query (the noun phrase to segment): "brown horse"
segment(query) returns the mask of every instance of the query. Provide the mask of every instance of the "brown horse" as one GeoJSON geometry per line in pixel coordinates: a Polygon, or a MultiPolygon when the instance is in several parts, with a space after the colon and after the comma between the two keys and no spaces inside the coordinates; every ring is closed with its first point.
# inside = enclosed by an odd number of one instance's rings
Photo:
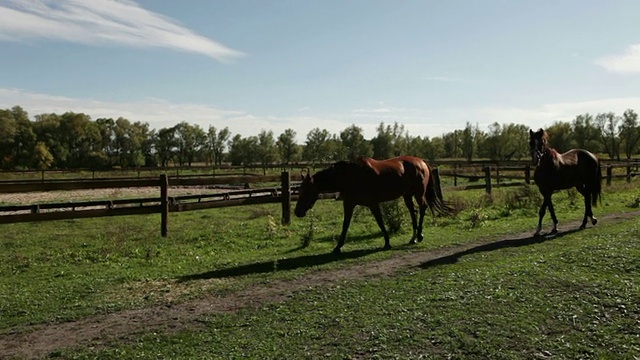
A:
{"type": "Polygon", "coordinates": [[[330,167],[315,173],[312,177],[308,174],[303,179],[299,192],[299,198],[295,208],[295,214],[299,217],[304,217],[307,211],[312,208],[318,198],[319,193],[328,192],[339,192],[343,200],[344,214],[342,231],[338,243],[332,252],[340,253],[348,230],[355,206],[360,205],[369,207],[377,222],[383,234],[385,241],[384,249],[390,249],[389,237],[384,224],[379,203],[392,200],[402,196],[411,216],[413,233],[410,243],[423,240],[422,232],[424,215],[428,206],[433,214],[438,213],[446,214],[451,213],[451,208],[443,201],[438,179],[434,177],[428,164],[420,158],[409,156],[401,156],[390,159],[380,161],[367,157],[363,157],[354,162],[348,161],[337,162],[330,167]],[[417,201],[419,212],[419,221],[416,217],[413,199],[417,201]]]}
{"type": "Polygon", "coordinates": [[[534,237],[540,234],[542,226],[542,220],[548,207],[553,223],[552,234],[558,231],[557,226],[558,222],[555,213],[551,198],[554,191],[575,187],[584,198],[585,210],[584,217],[580,229],[585,229],[589,217],[594,226],[598,220],[593,216],[592,207],[597,205],[597,201],[601,195],[601,169],[599,161],[595,155],[585,149],[573,149],[561,154],[549,146],[548,141],[549,136],[542,128],[536,132],[530,131],[530,140],[529,144],[533,162],[537,166],[534,173],[534,179],[544,199],[539,212],[539,222],[534,237]]]}

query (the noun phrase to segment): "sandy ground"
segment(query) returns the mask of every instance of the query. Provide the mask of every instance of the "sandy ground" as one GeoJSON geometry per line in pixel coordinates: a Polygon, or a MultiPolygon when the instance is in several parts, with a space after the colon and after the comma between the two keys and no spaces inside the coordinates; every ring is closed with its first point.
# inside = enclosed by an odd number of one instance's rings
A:
{"type": "MultiPolygon", "coordinates": [[[[11,205],[26,205],[56,202],[66,202],[90,200],[106,200],[136,198],[156,197],[160,197],[160,192],[158,187],[146,187],[142,188],[95,189],[91,190],[56,191],[46,192],[0,194],[0,204],[11,205]]],[[[198,194],[213,193],[217,190],[211,190],[195,187],[192,188],[184,187],[169,188],[169,196],[187,195],[198,194]]]]}

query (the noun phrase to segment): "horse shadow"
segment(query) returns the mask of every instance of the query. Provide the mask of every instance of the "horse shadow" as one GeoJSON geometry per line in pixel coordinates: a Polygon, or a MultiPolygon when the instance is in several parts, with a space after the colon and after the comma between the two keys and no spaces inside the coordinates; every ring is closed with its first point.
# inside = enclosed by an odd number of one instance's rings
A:
{"type": "Polygon", "coordinates": [[[448,255],[432,259],[417,266],[423,269],[427,269],[434,266],[444,265],[448,265],[456,263],[458,259],[466,255],[483,252],[487,252],[507,248],[514,248],[536,244],[542,243],[548,241],[555,240],[582,230],[578,229],[572,229],[560,233],[526,237],[527,238],[521,238],[507,239],[480,245],[448,255]]]}
{"type": "Polygon", "coordinates": [[[227,278],[255,274],[272,273],[278,271],[282,271],[293,270],[301,268],[307,268],[347,259],[353,259],[363,257],[383,250],[379,248],[373,249],[366,249],[344,252],[338,255],[331,253],[301,256],[289,258],[266,261],[242,265],[199,273],[182,276],[178,278],[178,282],[185,282],[197,280],[201,280],[227,278]]]}

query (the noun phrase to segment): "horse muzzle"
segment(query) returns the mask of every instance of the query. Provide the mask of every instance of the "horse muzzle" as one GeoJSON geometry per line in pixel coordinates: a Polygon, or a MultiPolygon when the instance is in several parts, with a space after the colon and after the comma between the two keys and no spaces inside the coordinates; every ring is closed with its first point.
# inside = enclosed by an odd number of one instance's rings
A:
{"type": "Polygon", "coordinates": [[[306,210],[302,210],[296,209],[294,211],[295,216],[300,218],[305,217],[306,213],[306,210]]]}

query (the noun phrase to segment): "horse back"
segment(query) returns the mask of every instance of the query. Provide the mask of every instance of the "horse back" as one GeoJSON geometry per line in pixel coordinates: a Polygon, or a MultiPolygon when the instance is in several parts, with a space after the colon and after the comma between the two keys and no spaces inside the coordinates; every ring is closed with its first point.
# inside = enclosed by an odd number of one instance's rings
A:
{"type": "Polygon", "coordinates": [[[561,154],[551,148],[551,158],[537,167],[534,173],[534,181],[540,186],[556,190],[570,188],[588,182],[599,176],[599,162],[596,156],[587,150],[581,149],[573,149],[561,154]]]}
{"type": "Polygon", "coordinates": [[[429,168],[425,161],[417,157],[407,156],[401,156],[383,160],[376,160],[372,158],[365,157],[361,158],[357,161],[363,168],[363,172],[364,180],[358,185],[356,194],[362,194],[364,199],[371,199],[375,202],[392,200],[408,193],[414,194],[415,193],[423,194],[428,183],[430,173],[429,168]]]}

